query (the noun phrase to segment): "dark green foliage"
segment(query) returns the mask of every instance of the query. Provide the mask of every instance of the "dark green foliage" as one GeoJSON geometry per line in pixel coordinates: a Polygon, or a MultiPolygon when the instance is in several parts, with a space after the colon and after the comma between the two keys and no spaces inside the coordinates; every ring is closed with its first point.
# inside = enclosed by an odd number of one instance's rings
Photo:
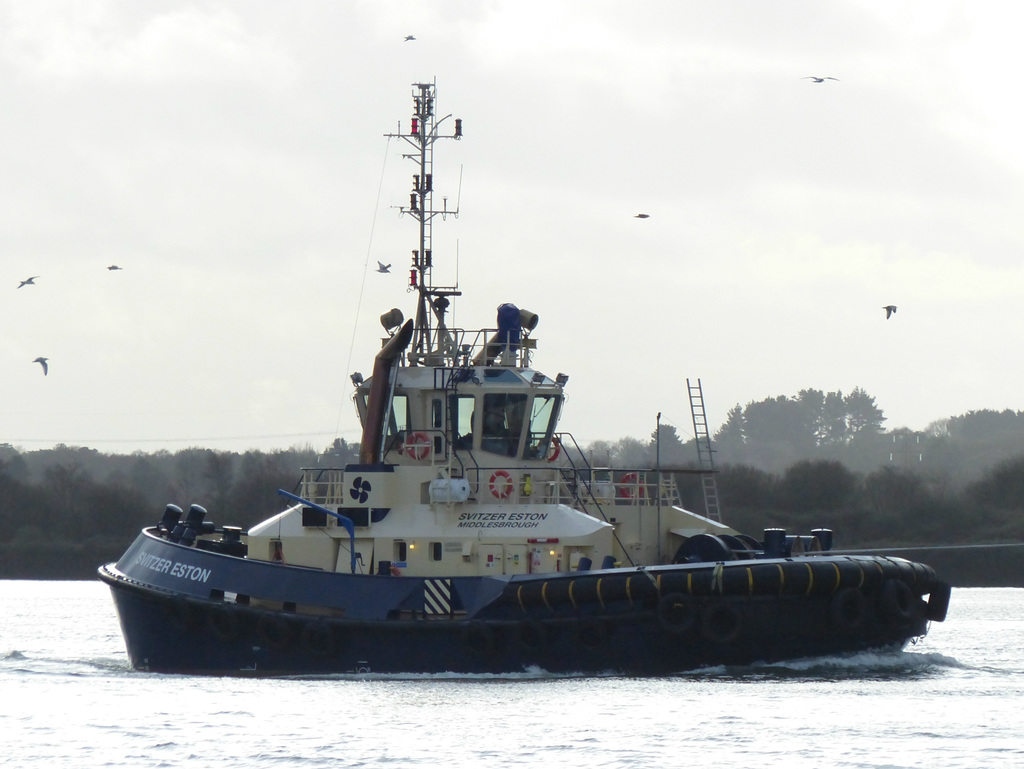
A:
{"type": "Polygon", "coordinates": [[[833,513],[843,509],[853,496],[857,483],[855,476],[839,462],[803,460],[789,467],[784,473],[778,486],[777,498],[782,509],[800,513],[819,512],[833,513]]]}
{"type": "MultiPolygon", "coordinates": [[[[295,490],[303,467],[317,466],[317,452],[307,448],[264,453],[255,451],[242,454],[190,448],[173,453],[162,451],[153,454],[107,455],[89,449],[60,446],[51,450],[21,454],[9,446],[0,446],[0,578],[90,578],[96,565],[118,557],[142,527],[156,523],[168,502],[186,508],[194,502],[205,506],[213,523],[248,527],[284,508],[276,489],[295,490]]],[[[343,465],[357,460],[357,448],[339,440],[325,452],[323,463],[343,465]]]]}
{"type": "Polygon", "coordinates": [[[969,492],[977,503],[1018,512],[1024,512],[1024,455],[1000,463],[986,477],[969,486],[969,492]]]}
{"type": "Polygon", "coordinates": [[[744,408],[737,404],[728,413],[726,421],[714,436],[715,447],[722,462],[749,464],[773,470],[781,470],[802,459],[818,457],[823,453],[851,453],[856,448],[871,444],[882,432],[882,425],[886,418],[872,397],[859,387],[847,394],[809,389],[802,390],[795,397],[779,396],[749,403],[744,408]]]}

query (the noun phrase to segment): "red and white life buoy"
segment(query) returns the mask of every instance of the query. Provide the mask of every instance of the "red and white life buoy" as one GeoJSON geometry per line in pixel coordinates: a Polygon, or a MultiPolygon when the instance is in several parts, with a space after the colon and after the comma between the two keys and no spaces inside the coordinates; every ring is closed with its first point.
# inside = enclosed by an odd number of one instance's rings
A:
{"type": "Polygon", "coordinates": [[[514,484],[510,473],[502,468],[494,472],[490,478],[490,491],[495,498],[503,500],[509,498],[514,488],[514,484]]]}
{"type": "Polygon", "coordinates": [[[426,433],[417,431],[410,434],[405,440],[403,450],[406,455],[417,461],[421,461],[427,458],[430,452],[430,438],[426,433]]]}
{"type": "Polygon", "coordinates": [[[550,444],[547,459],[548,462],[554,462],[559,456],[561,452],[561,443],[559,437],[553,437],[550,444]]]}
{"type": "Polygon", "coordinates": [[[621,498],[630,499],[635,499],[638,495],[638,474],[635,472],[629,472],[622,476],[616,488],[616,495],[621,498]]]}

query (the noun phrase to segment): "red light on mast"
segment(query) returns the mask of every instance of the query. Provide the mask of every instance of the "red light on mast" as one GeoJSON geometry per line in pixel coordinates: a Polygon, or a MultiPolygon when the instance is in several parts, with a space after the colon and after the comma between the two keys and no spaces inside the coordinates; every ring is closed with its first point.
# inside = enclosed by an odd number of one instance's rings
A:
{"type": "Polygon", "coordinates": [[[416,269],[410,269],[410,284],[409,284],[411,288],[417,288],[417,273],[416,269]]]}
{"type": "Polygon", "coordinates": [[[411,120],[411,133],[415,135],[419,135],[419,122],[418,118],[414,117],[411,120]]]}

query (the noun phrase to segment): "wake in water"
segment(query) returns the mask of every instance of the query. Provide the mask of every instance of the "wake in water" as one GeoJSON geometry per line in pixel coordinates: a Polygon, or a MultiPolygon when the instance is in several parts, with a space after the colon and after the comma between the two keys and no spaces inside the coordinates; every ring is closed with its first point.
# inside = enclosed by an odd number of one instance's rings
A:
{"type": "MultiPolygon", "coordinates": [[[[744,680],[797,679],[830,681],[843,680],[883,680],[923,678],[952,670],[966,670],[970,668],[951,657],[937,653],[917,653],[902,651],[867,651],[852,654],[794,660],[775,663],[760,663],[744,666],[719,666],[702,668],[673,675],[668,678],[699,680],[715,679],[726,680],[744,680]]],[[[507,674],[418,673],[414,674],[392,674],[372,673],[296,676],[281,676],[289,680],[400,681],[512,681],[576,679],[581,678],[621,678],[621,674],[610,671],[602,674],[562,673],[554,674],[537,667],[532,667],[520,673],[507,674]]]]}
{"type": "Polygon", "coordinates": [[[0,654],[0,672],[56,676],[125,675],[134,675],[138,674],[123,660],[106,657],[86,658],[74,658],[43,656],[36,656],[16,649],[0,654]]]}
{"type": "Polygon", "coordinates": [[[812,658],[773,663],[761,663],[745,666],[721,666],[680,674],[684,678],[709,678],[759,680],[770,679],[803,679],[828,681],[845,680],[882,680],[922,678],[953,670],[962,670],[967,668],[952,657],[937,653],[918,653],[903,651],[866,651],[851,654],[812,658]]]}

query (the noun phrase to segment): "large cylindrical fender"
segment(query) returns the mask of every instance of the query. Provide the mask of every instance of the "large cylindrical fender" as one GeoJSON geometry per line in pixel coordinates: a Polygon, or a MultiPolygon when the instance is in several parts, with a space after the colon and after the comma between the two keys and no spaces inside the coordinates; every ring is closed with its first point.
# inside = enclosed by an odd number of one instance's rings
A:
{"type": "Polygon", "coordinates": [[[701,612],[701,632],[705,639],[713,643],[722,644],[732,643],[739,635],[742,629],[743,619],[740,608],[731,602],[711,601],[704,606],[701,612]]]}
{"type": "Polygon", "coordinates": [[[937,582],[932,586],[927,605],[926,616],[928,620],[941,622],[945,620],[951,595],[951,586],[947,583],[941,582],[937,582]]]}
{"type": "Polygon", "coordinates": [[[860,628],[865,622],[869,608],[867,599],[861,591],[854,587],[846,587],[835,593],[831,601],[830,612],[831,621],[834,626],[845,632],[853,632],[860,628]]]}
{"type": "Polygon", "coordinates": [[[886,581],[878,595],[877,604],[880,615],[887,621],[894,624],[900,624],[913,619],[914,603],[917,600],[909,586],[901,580],[893,578],[886,581]]]}
{"type": "Polygon", "coordinates": [[[696,623],[698,612],[694,599],[686,594],[676,592],[664,595],[659,601],[656,611],[659,623],[663,629],[674,634],[682,634],[692,629],[696,623]]]}

